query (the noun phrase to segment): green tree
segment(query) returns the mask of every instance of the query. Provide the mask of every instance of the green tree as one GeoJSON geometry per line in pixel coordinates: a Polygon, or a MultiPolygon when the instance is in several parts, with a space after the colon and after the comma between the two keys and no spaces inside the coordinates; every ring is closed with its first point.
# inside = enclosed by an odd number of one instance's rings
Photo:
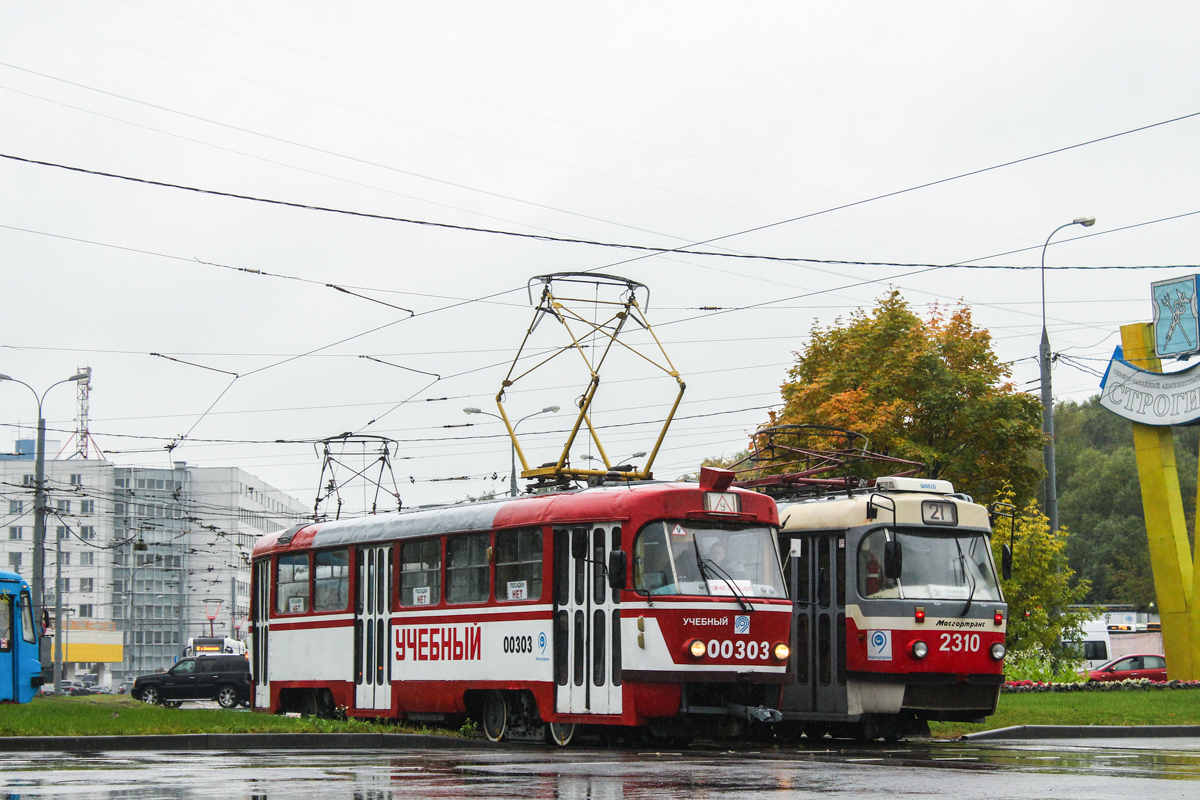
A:
{"type": "MultiPolygon", "coordinates": [[[[1048,519],[1035,501],[1017,510],[1011,532],[1006,521],[998,525],[992,539],[993,553],[997,563],[1002,563],[1002,547],[1011,544],[1013,559],[1012,578],[1001,581],[1009,611],[1006,642],[1015,663],[1024,656],[1035,655],[1048,657],[1051,663],[1071,663],[1078,655],[1062,644],[1064,640],[1077,639],[1082,623],[1093,616],[1092,610],[1078,607],[1091,589],[1087,580],[1077,580],[1067,561],[1066,550],[1069,538],[1066,530],[1051,531],[1048,519]]],[[[1001,490],[999,500],[1006,502],[1013,501],[1011,490],[1001,490]]]]}
{"type": "MultiPolygon", "coordinates": [[[[1056,434],[1060,523],[1073,531],[1067,547],[1067,559],[1076,574],[1089,579],[1091,588],[1086,598],[1087,602],[1108,604],[1121,603],[1147,609],[1155,599],[1131,423],[1100,406],[1098,395],[1083,403],[1068,402],[1056,405],[1056,434]]],[[[1198,431],[1194,428],[1175,428],[1174,433],[1176,456],[1185,516],[1192,531],[1195,512],[1198,431]]]]}
{"type": "Polygon", "coordinates": [[[948,315],[936,306],[926,320],[914,313],[896,290],[882,297],[870,314],[862,310],[828,328],[815,327],[781,389],[786,406],[770,420],[775,424],[825,424],[852,429],[869,437],[873,451],[925,463],[929,477],[950,479],[959,490],[984,499],[995,497],[1003,484],[1014,486],[1018,497],[1029,497],[1042,476],[1040,405],[1036,398],[1016,390],[1010,380],[1010,371],[992,352],[990,333],[973,325],[969,308],[960,305],[948,315]]]}

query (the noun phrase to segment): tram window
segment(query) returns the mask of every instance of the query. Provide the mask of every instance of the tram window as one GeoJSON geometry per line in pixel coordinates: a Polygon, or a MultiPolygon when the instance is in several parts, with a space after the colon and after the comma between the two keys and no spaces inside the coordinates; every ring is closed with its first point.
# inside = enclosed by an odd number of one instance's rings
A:
{"type": "Polygon", "coordinates": [[[585,620],[583,611],[577,609],[574,614],[573,646],[572,650],[573,660],[573,682],[575,686],[583,686],[585,677],[585,620]]]}
{"type": "Polygon", "coordinates": [[[22,633],[22,637],[25,642],[34,643],[36,639],[31,597],[29,593],[23,590],[20,595],[21,601],[20,605],[22,633]]]}
{"type": "Polygon", "coordinates": [[[612,685],[617,686],[621,685],[622,680],[621,673],[622,668],[621,649],[621,618],[619,609],[614,609],[611,614],[612,620],[612,685]]]}
{"type": "Polygon", "coordinates": [[[822,608],[828,608],[830,603],[830,584],[831,578],[829,570],[830,562],[830,556],[829,537],[823,536],[817,539],[818,550],[817,557],[817,595],[818,605],[822,608]]]}
{"type": "Polygon", "coordinates": [[[439,604],[441,597],[441,543],[438,538],[404,542],[401,551],[400,600],[402,606],[422,606],[439,604]]]}
{"type": "MultiPolygon", "coordinates": [[[[615,527],[611,529],[611,541],[610,552],[621,550],[621,531],[620,527],[615,527]]],[[[620,602],[621,590],[614,588],[612,591],[612,599],[614,603],[619,604],[620,602]]],[[[624,575],[621,579],[622,586],[624,583],[624,575]]],[[[619,685],[619,679],[615,682],[619,685]]]]}
{"type": "Polygon", "coordinates": [[[592,631],[593,652],[592,656],[593,668],[593,685],[602,687],[605,683],[606,615],[604,609],[597,609],[593,610],[592,631]]]}
{"type": "Polygon", "coordinates": [[[310,574],[308,554],[280,555],[276,568],[276,613],[303,613],[309,610],[309,581],[310,574]]]}
{"type": "Polygon", "coordinates": [[[495,568],[495,596],[498,601],[540,600],[542,593],[542,530],[534,529],[502,531],[496,533],[495,568]]]}
{"type": "Polygon", "coordinates": [[[0,652],[8,652],[12,646],[12,595],[0,595],[0,652]]]}
{"type": "Polygon", "coordinates": [[[554,531],[554,600],[556,604],[562,606],[568,604],[570,599],[570,566],[569,531],[559,529],[554,531]]]}
{"type": "Polygon", "coordinates": [[[572,530],[572,548],[574,567],[574,603],[581,606],[585,599],[585,586],[584,582],[588,549],[587,543],[589,531],[585,528],[577,528],[572,530]]]}
{"type": "Polygon", "coordinates": [[[446,548],[446,580],[447,602],[454,603],[482,602],[488,599],[488,581],[489,575],[487,555],[489,534],[483,533],[448,537],[446,548]]]}
{"type": "Polygon", "coordinates": [[[837,540],[837,547],[834,556],[836,560],[835,571],[836,580],[835,585],[835,599],[836,605],[840,608],[845,606],[846,565],[845,556],[846,558],[845,540],[845,536],[839,536],[837,540]]]}
{"type": "Polygon", "coordinates": [[[674,573],[671,562],[665,531],[659,526],[642,533],[637,540],[635,548],[634,571],[634,588],[654,594],[676,593],[674,573]]]}
{"type": "Polygon", "coordinates": [[[337,611],[346,609],[349,601],[349,577],[350,571],[348,550],[344,548],[336,550],[316,552],[315,557],[315,566],[314,579],[315,587],[313,604],[315,611],[337,611]]]}
{"type": "Polygon", "coordinates": [[[896,581],[885,577],[883,568],[884,558],[884,545],[887,539],[887,531],[879,530],[865,536],[859,547],[858,558],[858,591],[863,598],[899,597],[896,581]]]}
{"type": "Polygon", "coordinates": [[[604,603],[607,590],[607,583],[605,579],[606,561],[606,552],[605,531],[601,528],[596,528],[593,532],[592,563],[592,586],[593,602],[600,604],[604,603]]]}

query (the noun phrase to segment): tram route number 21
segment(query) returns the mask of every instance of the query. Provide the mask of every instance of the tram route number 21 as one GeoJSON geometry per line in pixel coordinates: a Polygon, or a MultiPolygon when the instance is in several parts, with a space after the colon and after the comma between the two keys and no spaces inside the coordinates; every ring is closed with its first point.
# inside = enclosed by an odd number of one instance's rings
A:
{"type": "Polygon", "coordinates": [[[979,652],[981,642],[979,634],[954,633],[940,633],[941,640],[940,651],[961,652],[979,652]]]}

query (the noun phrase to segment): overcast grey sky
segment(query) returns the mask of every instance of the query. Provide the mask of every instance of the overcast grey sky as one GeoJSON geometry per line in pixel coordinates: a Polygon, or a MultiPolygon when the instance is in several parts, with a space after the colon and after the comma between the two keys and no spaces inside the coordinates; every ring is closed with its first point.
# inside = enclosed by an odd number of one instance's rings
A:
{"type": "MultiPolygon", "coordinates": [[[[1037,266],[1049,232],[1083,214],[1097,217],[1095,227],[1061,230],[1047,251],[1046,302],[1055,366],[1058,399],[1091,397],[1123,323],[1150,320],[1149,283],[1200,268],[1083,270],[1061,267],[1192,265],[1200,235],[1200,70],[1200,6],[1182,2],[551,3],[63,2],[0,0],[0,155],[163,183],[379,216],[538,235],[672,248],[724,237],[701,250],[891,265],[859,266],[643,253],[367,218],[193,192],[0,158],[1,372],[42,388],[92,366],[91,433],[120,465],[239,465],[308,503],[321,468],[311,445],[261,443],[363,431],[399,439],[405,505],[454,500],[507,486],[509,446],[494,420],[462,414],[465,405],[495,410],[493,399],[533,316],[524,288],[531,275],[593,269],[634,278],[650,287],[649,318],[689,388],[654,470],[662,478],[694,471],[702,457],[736,452],[779,399],[778,388],[815,320],[824,326],[896,288],[923,314],[930,303],[967,303],[1022,387],[1035,392],[1041,316],[1039,272],[897,266],[904,264],[1037,266]],[[417,315],[329,288],[330,283],[417,315]]],[[[650,448],[675,384],[622,360],[605,373],[594,414],[614,458],[650,448]]],[[[587,381],[575,360],[521,384],[505,406],[517,418],[554,404],[565,410],[526,421],[522,442],[535,464],[556,458],[571,405],[587,381]]],[[[33,397],[20,386],[0,383],[0,450],[37,423],[33,397]]],[[[63,385],[46,398],[52,440],[74,429],[75,393],[63,385]]],[[[557,331],[541,326],[537,345],[562,345],[557,331]]]]}

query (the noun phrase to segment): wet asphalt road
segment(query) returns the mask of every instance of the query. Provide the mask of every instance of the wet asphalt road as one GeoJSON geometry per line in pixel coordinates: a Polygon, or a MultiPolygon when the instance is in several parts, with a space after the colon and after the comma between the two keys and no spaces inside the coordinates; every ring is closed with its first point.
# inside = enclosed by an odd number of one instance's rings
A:
{"type": "Polygon", "coordinates": [[[501,798],[581,800],[698,798],[728,800],[784,798],[1006,798],[1116,799],[1200,798],[1200,739],[1119,740],[1053,742],[924,743],[904,745],[852,746],[826,740],[827,748],[711,750],[694,746],[682,751],[571,748],[560,750],[528,745],[491,750],[152,752],[0,754],[0,798],[102,798],[145,800],[153,798],[375,800],[406,798],[501,798]]]}

